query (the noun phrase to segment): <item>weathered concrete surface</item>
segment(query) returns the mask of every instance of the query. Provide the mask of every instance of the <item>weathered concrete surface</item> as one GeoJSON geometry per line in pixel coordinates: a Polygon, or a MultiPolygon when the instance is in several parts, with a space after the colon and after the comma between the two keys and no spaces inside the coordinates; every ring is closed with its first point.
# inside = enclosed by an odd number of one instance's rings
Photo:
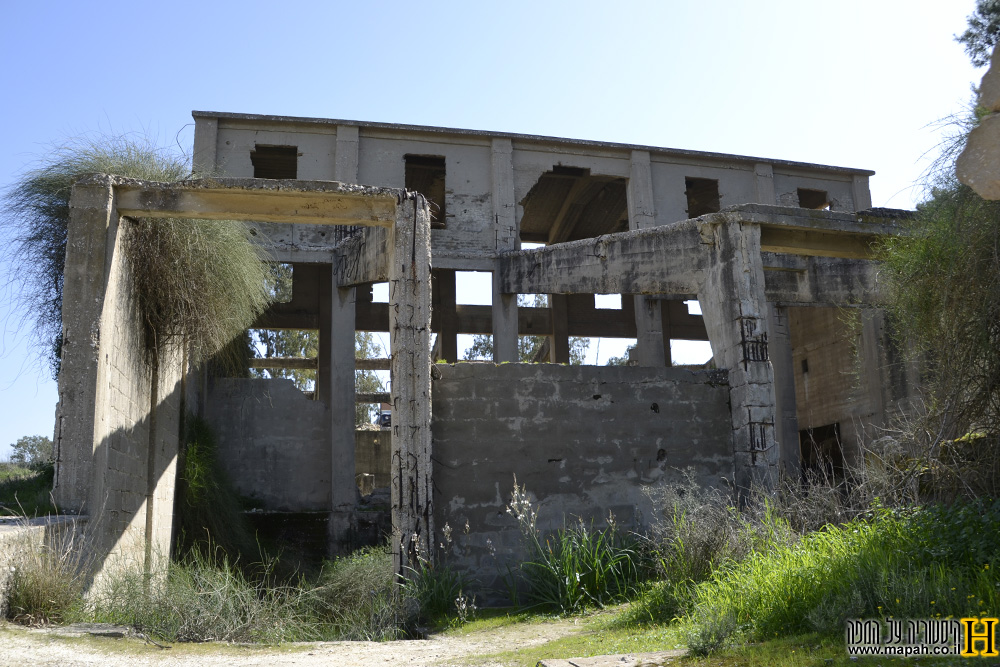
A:
{"type": "Polygon", "coordinates": [[[329,443],[328,408],[323,401],[310,400],[288,379],[216,378],[210,380],[205,405],[205,418],[212,426],[216,436],[219,462],[239,494],[253,500],[269,511],[316,511],[330,509],[330,478],[332,463],[329,443]]]}
{"type": "Polygon", "coordinates": [[[993,200],[1000,199],[1000,55],[1000,50],[995,46],[990,65],[981,82],[979,92],[979,105],[990,112],[969,135],[964,149],[956,163],[956,174],[959,180],[970,187],[983,198],[993,200]]]}
{"type": "Polygon", "coordinates": [[[520,555],[521,539],[514,520],[505,513],[516,478],[540,504],[539,527],[549,531],[579,518],[603,522],[610,510],[623,525],[642,525],[651,508],[643,488],[666,479],[679,468],[694,467],[701,483],[717,487],[733,476],[727,377],[723,371],[696,371],[672,368],[566,366],[546,364],[510,364],[469,363],[433,366],[433,408],[436,545],[446,544],[445,562],[483,578],[488,587],[501,566],[520,555]],[[449,546],[442,532],[446,523],[451,529],[454,542],[449,546]]]}

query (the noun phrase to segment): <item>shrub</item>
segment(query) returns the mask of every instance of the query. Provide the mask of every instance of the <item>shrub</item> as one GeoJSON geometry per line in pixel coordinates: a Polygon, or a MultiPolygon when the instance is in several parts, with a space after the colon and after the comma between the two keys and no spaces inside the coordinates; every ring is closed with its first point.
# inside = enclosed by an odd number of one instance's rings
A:
{"type": "Polygon", "coordinates": [[[363,549],[353,554],[325,564],[314,587],[303,594],[303,602],[323,627],[322,638],[377,641],[401,638],[414,619],[417,603],[407,596],[397,582],[392,566],[392,558],[388,546],[363,549]]]}
{"type": "MultiPolygon", "coordinates": [[[[595,529],[593,525],[587,526],[581,518],[574,526],[560,528],[553,535],[543,536],[537,528],[537,512],[530,502],[525,488],[517,486],[515,478],[513,497],[507,511],[516,518],[529,551],[529,558],[519,565],[519,574],[526,585],[524,600],[528,607],[538,607],[570,613],[592,606],[600,606],[625,600],[638,592],[640,584],[651,573],[638,537],[619,528],[610,514],[607,528],[595,529]]],[[[508,582],[509,589],[517,590],[516,582],[508,582]]]]}
{"type": "Polygon", "coordinates": [[[36,625],[63,622],[79,603],[84,588],[84,579],[78,552],[73,550],[73,533],[69,531],[57,535],[46,544],[36,544],[28,537],[11,546],[6,566],[10,568],[6,586],[0,578],[0,609],[11,621],[28,625],[36,625]]]}

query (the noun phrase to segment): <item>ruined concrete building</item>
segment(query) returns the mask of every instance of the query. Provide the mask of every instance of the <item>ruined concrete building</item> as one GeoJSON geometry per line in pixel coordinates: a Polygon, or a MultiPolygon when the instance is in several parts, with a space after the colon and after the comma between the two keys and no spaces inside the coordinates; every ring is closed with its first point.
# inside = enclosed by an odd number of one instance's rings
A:
{"type": "Polygon", "coordinates": [[[312,513],[323,521],[331,552],[350,542],[358,527],[358,474],[390,487],[396,566],[417,554],[434,557],[446,523],[462,535],[450,549],[453,565],[478,572],[496,572],[487,543],[509,555],[518,542],[514,521],[504,511],[515,477],[542,503],[541,525],[555,526],[571,515],[641,521],[649,506],[643,488],[688,467],[705,483],[741,489],[818,468],[836,476],[856,456],[863,433],[884,423],[914,385],[886,333],[871,245],[878,236],[897,232],[899,212],[870,208],[869,171],[731,155],[524,135],[336,120],[195,112],[194,171],[212,178],[167,185],[96,176],[74,188],[65,291],[65,331],[58,428],[59,461],[55,492],[60,507],[87,513],[95,541],[110,556],[138,549],[149,562],[169,550],[179,425],[183,411],[199,412],[216,427],[226,468],[240,490],[270,512],[312,513]],[[259,327],[319,330],[318,358],[262,361],[261,365],[316,368],[315,392],[307,396],[288,380],[215,377],[185,366],[182,352],[153,379],[140,377],[127,335],[116,232],[120,216],[172,216],[254,220],[275,261],[291,265],[293,293],[263,316],[259,327]],[[635,338],[636,352],[632,366],[567,366],[569,336],[635,338]],[[355,433],[355,402],[387,399],[393,407],[391,438],[365,439],[355,433]],[[671,366],[670,340],[710,340],[715,368],[671,366]],[[456,281],[468,270],[492,275],[492,306],[456,303],[456,281]],[[496,363],[457,363],[459,334],[493,334],[496,363]],[[389,331],[392,355],[386,360],[355,361],[354,331],[389,331]],[[357,368],[392,368],[391,397],[354,395],[357,368]],[[550,364],[517,364],[518,335],[548,336],[550,364]],[[548,307],[518,307],[518,294],[548,294],[548,307]],[[622,294],[620,309],[594,308],[598,294],[622,294]],[[372,302],[372,284],[388,281],[389,303],[372,302]],[[696,298],[703,314],[692,314],[685,303],[696,298]]]}

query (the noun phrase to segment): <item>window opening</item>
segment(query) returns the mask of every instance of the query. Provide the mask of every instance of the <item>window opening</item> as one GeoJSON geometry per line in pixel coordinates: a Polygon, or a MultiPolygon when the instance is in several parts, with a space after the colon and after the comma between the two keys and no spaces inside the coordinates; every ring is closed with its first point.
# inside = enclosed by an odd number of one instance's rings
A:
{"type": "Polygon", "coordinates": [[[264,145],[257,144],[250,154],[251,162],[254,169],[254,178],[275,179],[297,179],[297,159],[298,155],[296,146],[286,146],[264,145]]]}
{"type": "Polygon", "coordinates": [[[446,165],[444,156],[411,155],[404,155],[405,166],[405,189],[422,193],[428,200],[430,204],[432,228],[444,228],[446,219],[446,165]]]}
{"type": "Polygon", "coordinates": [[[687,213],[690,219],[707,214],[717,212],[721,209],[719,187],[718,180],[701,178],[686,177],[685,182],[687,202],[687,213]]]}
{"type": "Polygon", "coordinates": [[[266,277],[266,287],[272,303],[290,303],[293,299],[293,277],[294,269],[292,264],[288,263],[269,263],[269,271],[266,277]]]}
{"type": "Polygon", "coordinates": [[[799,205],[801,208],[817,210],[832,210],[827,191],[800,188],[797,190],[799,205]]]}
{"type": "Polygon", "coordinates": [[[319,334],[318,330],[298,329],[249,329],[248,333],[249,341],[253,356],[250,361],[250,369],[251,377],[266,379],[286,378],[292,380],[296,387],[306,393],[310,398],[314,397],[318,363],[319,334]]]}
{"type": "Polygon", "coordinates": [[[618,310],[622,310],[622,299],[621,294],[594,294],[595,309],[618,310]]]}

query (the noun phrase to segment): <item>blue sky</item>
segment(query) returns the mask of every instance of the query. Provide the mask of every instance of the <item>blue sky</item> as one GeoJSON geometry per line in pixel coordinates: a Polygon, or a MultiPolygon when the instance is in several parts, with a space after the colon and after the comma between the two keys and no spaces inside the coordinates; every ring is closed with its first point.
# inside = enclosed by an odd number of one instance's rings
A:
{"type": "MultiPolygon", "coordinates": [[[[974,0],[842,0],[838,2],[749,0],[617,2],[337,2],[50,2],[4,2],[0,33],[0,87],[7,102],[0,106],[0,187],[6,187],[53,144],[84,133],[138,131],[190,151],[193,109],[380,121],[504,131],[704,150],[873,169],[873,204],[907,209],[920,199],[919,179],[941,136],[929,123],[960,110],[983,73],[972,68],[953,35],[962,31],[974,0]]],[[[55,384],[28,345],[29,332],[16,305],[16,290],[0,291],[0,459],[18,436],[53,433],[55,384]]],[[[11,277],[11,266],[0,264],[4,279],[11,277]]]]}

